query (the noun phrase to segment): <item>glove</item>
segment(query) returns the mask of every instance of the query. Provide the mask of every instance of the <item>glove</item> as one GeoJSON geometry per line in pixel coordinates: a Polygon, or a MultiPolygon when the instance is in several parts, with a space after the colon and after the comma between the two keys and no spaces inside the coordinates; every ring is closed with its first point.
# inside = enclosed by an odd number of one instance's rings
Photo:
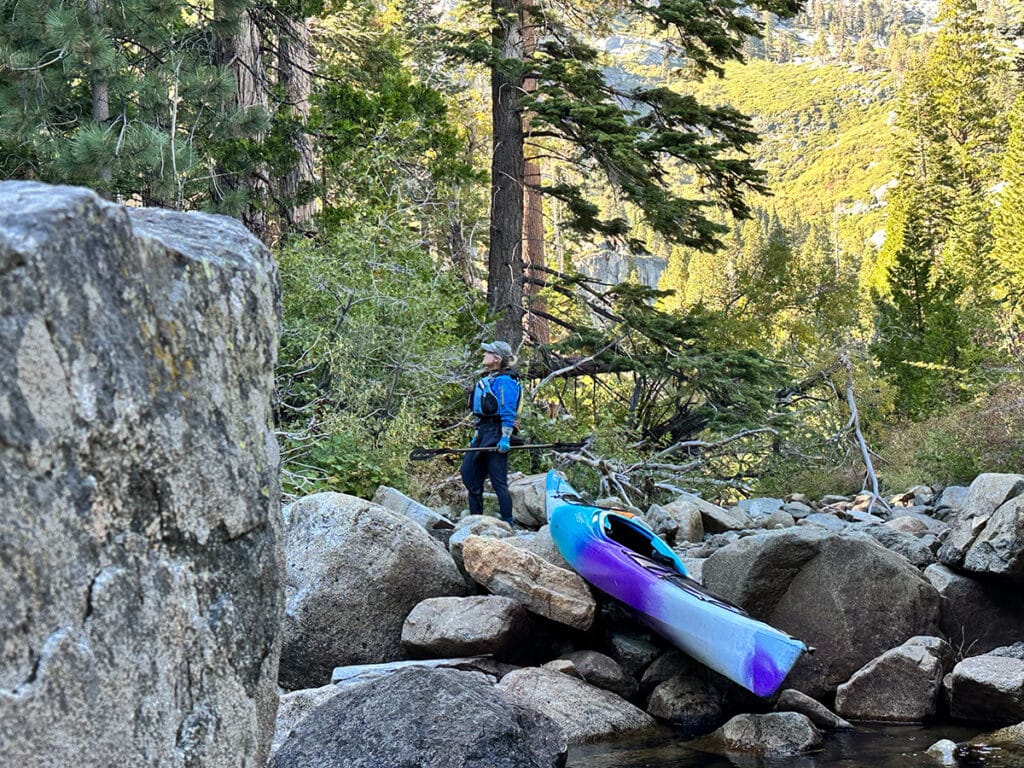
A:
{"type": "Polygon", "coordinates": [[[499,441],[497,445],[497,449],[500,453],[504,454],[508,452],[510,448],[510,438],[504,435],[499,441]]]}

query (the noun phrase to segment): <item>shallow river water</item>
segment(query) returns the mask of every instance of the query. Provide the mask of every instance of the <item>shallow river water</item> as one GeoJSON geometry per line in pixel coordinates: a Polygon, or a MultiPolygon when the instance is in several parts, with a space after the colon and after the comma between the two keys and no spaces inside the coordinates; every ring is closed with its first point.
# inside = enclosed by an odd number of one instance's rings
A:
{"type": "MultiPolygon", "coordinates": [[[[761,758],[740,755],[724,757],[694,750],[686,746],[685,740],[665,731],[654,738],[600,743],[575,747],[570,750],[567,768],[936,768],[941,763],[924,752],[933,744],[943,738],[958,742],[995,728],[968,728],[960,726],[875,726],[863,725],[852,731],[825,733],[825,750],[810,755],[782,758],[761,758]]],[[[992,754],[985,762],[973,764],[987,768],[1024,768],[1024,762],[1008,761],[992,754]]]]}

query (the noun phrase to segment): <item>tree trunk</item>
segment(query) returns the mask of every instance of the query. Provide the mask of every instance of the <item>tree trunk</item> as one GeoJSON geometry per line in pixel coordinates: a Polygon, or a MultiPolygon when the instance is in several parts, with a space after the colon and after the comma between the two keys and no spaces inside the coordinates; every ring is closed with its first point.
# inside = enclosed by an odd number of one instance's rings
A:
{"type": "Polygon", "coordinates": [[[491,69],[493,146],[491,172],[491,213],[487,295],[489,308],[497,318],[497,335],[516,349],[522,340],[523,299],[523,170],[524,144],[520,95],[521,82],[518,75],[509,73],[507,64],[521,61],[523,56],[523,39],[517,0],[492,0],[492,15],[495,20],[494,43],[503,62],[491,69]]]}
{"type": "MultiPolygon", "coordinates": [[[[91,84],[92,102],[92,119],[99,124],[107,125],[110,119],[109,98],[109,84],[105,77],[98,71],[93,71],[91,84]]],[[[103,28],[102,9],[102,0],[87,0],[87,10],[91,21],[98,30],[103,28]]],[[[110,192],[108,183],[112,177],[111,165],[107,162],[98,171],[100,186],[98,192],[106,198],[110,192]]]]}
{"type": "Polygon", "coordinates": [[[301,126],[293,140],[293,146],[298,156],[296,163],[280,181],[279,196],[289,225],[300,227],[310,221],[319,208],[318,200],[312,198],[312,188],[316,180],[314,151],[311,137],[306,130],[310,110],[311,74],[312,70],[311,39],[308,20],[287,17],[282,20],[279,31],[279,71],[286,107],[301,126]]]}
{"type": "MultiPolygon", "coordinates": [[[[540,189],[542,182],[540,163],[535,159],[536,148],[524,149],[524,226],[523,237],[524,259],[527,278],[543,278],[545,265],[545,232],[543,216],[543,199],[540,189]]],[[[539,280],[527,280],[525,288],[527,313],[527,333],[536,344],[547,344],[550,340],[550,324],[543,315],[534,313],[534,309],[544,312],[547,304],[540,295],[539,280]]],[[[521,13],[523,36],[523,55],[525,60],[529,60],[535,50],[537,41],[536,26],[537,22],[532,12],[533,0],[522,0],[521,13]]],[[[537,79],[529,76],[524,79],[523,90],[526,94],[535,93],[537,86],[537,79]]],[[[523,114],[523,129],[525,136],[529,137],[531,129],[531,116],[529,112],[523,114]]]]}
{"type": "MultiPolygon", "coordinates": [[[[261,43],[258,30],[248,8],[233,18],[229,16],[219,1],[214,1],[214,17],[220,20],[232,19],[231,34],[220,37],[215,41],[216,63],[231,70],[235,79],[235,106],[239,109],[268,108],[268,91],[261,59],[261,43]]],[[[241,221],[256,235],[265,241],[269,236],[265,208],[267,193],[265,174],[256,169],[243,173],[226,172],[219,168],[218,178],[214,181],[220,192],[214,190],[215,199],[223,197],[225,192],[240,190],[245,192],[248,200],[241,214],[241,221]]]]}

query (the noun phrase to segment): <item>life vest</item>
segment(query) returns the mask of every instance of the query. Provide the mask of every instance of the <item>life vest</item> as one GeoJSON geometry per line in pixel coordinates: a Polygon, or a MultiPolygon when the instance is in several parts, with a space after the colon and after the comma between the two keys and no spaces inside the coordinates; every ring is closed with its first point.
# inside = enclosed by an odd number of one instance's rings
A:
{"type": "MultiPolygon", "coordinates": [[[[501,418],[499,414],[499,401],[493,390],[493,382],[500,377],[505,376],[518,383],[518,375],[513,372],[503,372],[493,376],[489,375],[482,378],[476,385],[469,398],[469,406],[473,413],[480,417],[481,421],[493,422],[500,422],[501,418]]],[[[515,423],[518,428],[518,420],[523,406],[522,387],[517,385],[518,394],[515,409],[515,423]]]]}

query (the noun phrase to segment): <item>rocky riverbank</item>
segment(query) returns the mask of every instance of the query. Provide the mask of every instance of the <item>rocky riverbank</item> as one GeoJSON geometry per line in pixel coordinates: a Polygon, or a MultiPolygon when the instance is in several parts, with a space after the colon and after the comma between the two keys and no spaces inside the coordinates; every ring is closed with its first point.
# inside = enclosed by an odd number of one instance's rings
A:
{"type": "MultiPolygon", "coordinates": [[[[858,722],[924,723],[946,718],[999,729],[989,739],[1005,753],[1024,750],[1024,605],[1019,593],[1024,566],[1024,475],[980,475],[969,487],[913,488],[881,505],[867,498],[750,499],[728,510],[687,494],[642,515],[683,558],[693,576],[755,616],[799,637],[816,649],[798,662],[780,696],[761,700],[689,659],[643,628],[624,608],[591,589],[560,557],[547,530],[541,475],[512,481],[518,530],[490,517],[462,517],[429,508],[383,487],[371,502],[338,494],[312,495],[285,507],[287,600],[281,682],[288,690],[282,696],[270,765],[558,766],[564,763],[567,746],[668,727],[694,735],[693,746],[715,753],[798,754],[820,750],[834,730],[854,728],[858,722]]],[[[976,754],[988,744],[984,736],[972,744],[936,743],[935,762],[951,764],[961,755],[976,754]]]]}

